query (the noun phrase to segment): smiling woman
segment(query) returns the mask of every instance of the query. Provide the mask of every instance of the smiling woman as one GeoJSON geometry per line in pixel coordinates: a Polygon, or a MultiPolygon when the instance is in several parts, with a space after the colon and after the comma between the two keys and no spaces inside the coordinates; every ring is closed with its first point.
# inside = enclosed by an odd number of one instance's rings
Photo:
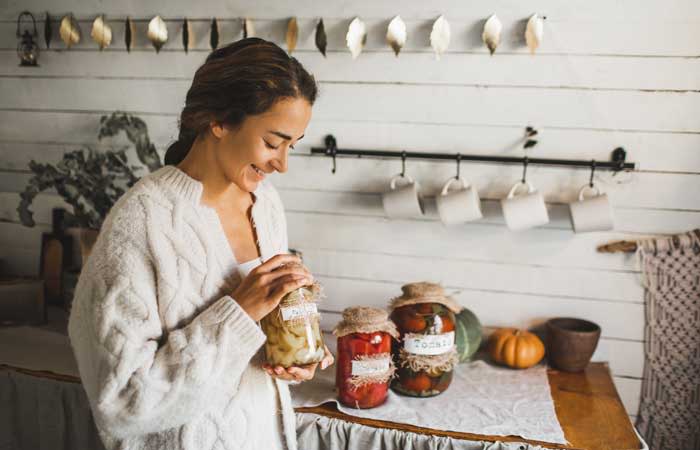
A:
{"type": "MultiPolygon", "coordinates": [[[[296,449],[295,419],[287,382],[312,379],[318,364],[287,368],[266,366],[260,350],[266,339],[257,322],[275,308],[287,293],[313,283],[313,277],[295,256],[289,255],[284,208],[274,187],[265,178],[270,172],[286,173],[288,152],[303,137],[317,93],[316,81],[298,62],[273,43],[251,37],[213,51],[196,72],[181,115],[179,139],[166,151],[165,167],[142,178],[110,211],[77,285],[69,325],[71,342],[98,429],[107,449],[125,448],[154,449],[296,449]]],[[[321,370],[334,361],[326,348],[321,370]]]]}

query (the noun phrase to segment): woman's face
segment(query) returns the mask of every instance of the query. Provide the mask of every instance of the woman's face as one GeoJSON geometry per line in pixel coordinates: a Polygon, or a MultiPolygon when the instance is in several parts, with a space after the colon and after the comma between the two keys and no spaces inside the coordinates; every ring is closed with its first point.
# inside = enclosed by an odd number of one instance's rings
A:
{"type": "Polygon", "coordinates": [[[245,192],[253,192],[264,178],[275,171],[282,173],[287,171],[288,154],[303,136],[311,117],[312,108],[308,101],[302,98],[288,98],[277,101],[267,112],[254,116],[249,116],[238,129],[212,124],[211,130],[216,140],[215,156],[219,167],[223,168],[224,176],[245,192]]]}

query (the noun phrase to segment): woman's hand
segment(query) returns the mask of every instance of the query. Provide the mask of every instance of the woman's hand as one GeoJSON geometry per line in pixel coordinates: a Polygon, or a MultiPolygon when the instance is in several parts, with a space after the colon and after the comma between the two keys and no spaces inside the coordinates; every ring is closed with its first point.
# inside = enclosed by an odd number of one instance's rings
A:
{"type": "Polygon", "coordinates": [[[302,286],[313,283],[314,279],[310,272],[301,263],[299,257],[289,254],[279,254],[252,270],[230,295],[252,319],[257,322],[268,314],[277,306],[284,295],[302,286]]]}
{"type": "Polygon", "coordinates": [[[315,363],[302,366],[295,366],[285,369],[284,367],[280,366],[273,367],[266,363],[262,365],[264,369],[269,375],[288,381],[292,381],[299,382],[311,380],[314,376],[317,368],[320,365],[322,371],[334,363],[334,358],[327,346],[324,346],[325,351],[325,355],[322,361],[319,363],[315,363]]]}

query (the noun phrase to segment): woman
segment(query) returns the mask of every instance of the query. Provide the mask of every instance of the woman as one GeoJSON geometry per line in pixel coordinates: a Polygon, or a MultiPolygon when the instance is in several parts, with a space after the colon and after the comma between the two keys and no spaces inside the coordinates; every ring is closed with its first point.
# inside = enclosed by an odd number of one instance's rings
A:
{"type": "MultiPolygon", "coordinates": [[[[108,449],[296,449],[295,422],[287,383],[312,379],[317,365],[287,368],[265,366],[261,352],[265,337],[256,322],[274,309],[285,294],[314,280],[312,276],[288,250],[284,210],[276,190],[264,179],[272,172],[286,173],[288,152],[304,135],[318,91],[313,76],[275,44],[252,37],[213,51],[196,72],[181,115],[179,139],[166,151],[165,167],[144,177],[115,204],[105,221],[91,255],[81,273],[71,313],[68,331],[99,433],[108,449]]],[[[334,362],[327,349],[322,369],[334,362]]]]}

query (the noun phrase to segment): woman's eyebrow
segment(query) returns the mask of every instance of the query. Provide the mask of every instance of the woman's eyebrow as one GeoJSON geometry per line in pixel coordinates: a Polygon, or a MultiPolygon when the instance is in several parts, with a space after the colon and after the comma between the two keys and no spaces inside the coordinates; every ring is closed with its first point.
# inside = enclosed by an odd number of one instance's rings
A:
{"type": "MultiPolygon", "coordinates": [[[[268,130],[268,133],[271,133],[276,135],[286,140],[290,140],[292,139],[291,136],[288,135],[281,132],[272,130],[268,130]]],[[[301,135],[297,140],[297,141],[302,139],[305,135],[301,135]]]]}

